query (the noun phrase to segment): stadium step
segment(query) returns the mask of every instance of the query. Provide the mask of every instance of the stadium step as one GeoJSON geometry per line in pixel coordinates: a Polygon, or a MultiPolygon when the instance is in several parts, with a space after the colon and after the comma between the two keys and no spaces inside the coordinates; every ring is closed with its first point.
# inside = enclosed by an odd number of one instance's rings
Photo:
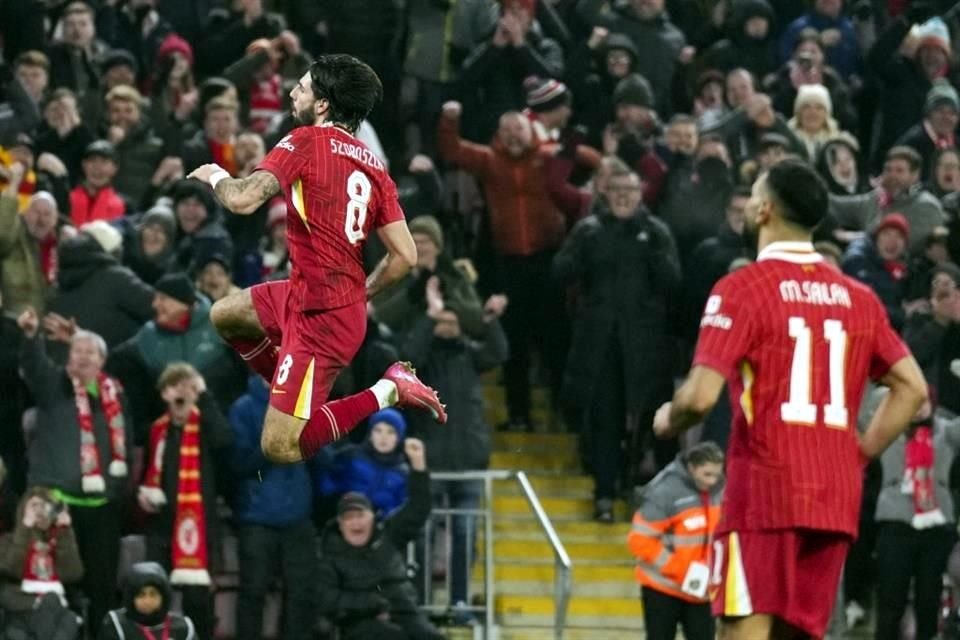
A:
{"type": "MultiPolygon", "coordinates": [[[[627,503],[615,501],[615,524],[604,524],[593,521],[593,479],[582,472],[575,433],[541,433],[496,432],[490,468],[525,471],[573,562],[572,591],[564,637],[570,640],[601,638],[613,640],[642,637],[642,607],[633,573],[634,564],[626,545],[630,515],[627,503]]],[[[554,611],[554,554],[515,478],[495,482],[493,500],[495,604],[501,640],[538,640],[553,637],[554,611]]],[[[494,424],[505,419],[503,390],[492,376],[485,379],[484,392],[488,416],[494,424]]],[[[536,388],[532,401],[535,426],[540,416],[549,417],[547,394],[536,388]]],[[[484,564],[479,558],[471,577],[473,593],[482,593],[484,564]]],[[[477,547],[482,549],[482,533],[477,547]]]]}

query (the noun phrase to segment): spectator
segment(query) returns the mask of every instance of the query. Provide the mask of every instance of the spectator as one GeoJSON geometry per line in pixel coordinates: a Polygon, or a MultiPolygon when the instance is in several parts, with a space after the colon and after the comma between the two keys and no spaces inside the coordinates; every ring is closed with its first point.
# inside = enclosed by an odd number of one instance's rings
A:
{"type": "Polygon", "coordinates": [[[4,638],[32,638],[50,640],[75,640],[78,629],[78,617],[66,607],[65,585],[78,582],[83,574],[83,568],[70,515],[65,505],[44,488],[33,488],[26,493],[18,506],[15,530],[0,537],[0,610],[4,615],[4,638]]]}
{"type": "Polygon", "coordinates": [[[164,161],[166,165],[176,165],[160,167],[161,160],[164,156],[163,141],[153,133],[149,123],[142,114],[144,100],[136,89],[127,85],[119,85],[109,90],[106,96],[107,118],[106,138],[114,147],[114,161],[118,169],[113,181],[114,188],[124,197],[136,205],[145,201],[151,181],[156,189],[175,177],[182,177],[182,164],[178,158],[169,158],[164,161]],[[180,176],[175,175],[179,169],[180,176]]]}
{"type": "Polygon", "coordinates": [[[138,493],[138,504],[149,516],[147,524],[147,559],[172,569],[169,583],[183,594],[183,611],[195,623],[199,638],[212,638],[215,628],[212,575],[222,566],[220,551],[221,536],[217,505],[218,488],[223,486],[225,476],[221,476],[232,441],[232,431],[216,402],[207,391],[204,379],[191,365],[182,362],[169,364],[160,375],[157,387],[168,409],[151,425],[146,453],[147,469],[138,493]]]}
{"type": "Polygon", "coordinates": [[[731,13],[726,31],[727,37],[714,44],[704,52],[698,64],[699,68],[705,70],[715,70],[725,73],[737,68],[747,69],[756,77],[762,79],[776,70],[774,25],[775,17],[773,10],[767,0],[741,0],[732,4],[731,13]]]}
{"type": "Polygon", "coordinates": [[[195,261],[193,270],[195,275],[197,289],[214,302],[241,290],[231,281],[231,267],[226,257],[221,254],[213,254],[208,256],[204,256],[195,261]]]}
{"type": "Polygon", "coordinates": [[[927,21],[937,10],[927,2],[915,2],[910,4],[906,11],[888,25],[868,53],[867,62],[869,69],[877,76],[880,88],[878,128],[874,142],[874,165],[879,167],[882,163],[884,155],[897,139],[922,117],[926,98],[935,80],[945,77],[949,71],[951,54],[949,33],[944,23],[938,19],[927,21]],[[918,43],[912,57],[901,53],[901,47],[913,24],[922,24],[916,34],[918,43]]]}
{"type": "Polygon", "coordinates": [[[560,78],[563,74],[563,52],[556,42],[541,35],[535,24],[532,10],[533,4],[524,0],[508,0],[501,4],[501,16],[491,39],[475,48],[464,64],[460,76],[460,84],[471,91],[467,104],[471,106],[466,118],[476,129],[469,131],[471,139],[488,140],[497,128],[498,119],[503,113],[522,109],[526,105],[522,81],[531,75],[546,78],[560,78]]]}
{"type": "Polygon", "coordinates": [[[47,191],[34,193],[22,215],[18,213],[16,195],[23,169],[22,165],[17,163],[7,187],[0,194],[0,281],[0,292],[8,309],[17,314],[30,306],[42,313],[45,309],[57,278],[58,264],[57,231],[58,214],[56,201],[47,191]]]}
{"type": "Polygon", "coordinates": [[[657,112],[653,109],[654,101],[652,90],[646,79],[638,74],[631,74],[618,83],[613,96],[615,121],[603,130],[603,150],[606,155],[616,155],[638,172],[644,185],[643,195],[646,202],[655,203],[662,192],[667,171],[667,167],[654,150],[654,140],[660,133],[660,124],[657,112]]]}
{"type": "Polygon", "coordinates": [[[170,33],[162,41],[157,52],[152,75],[149,80],[150,94],[150,110],[149,119],[161,137],[166,140],[168,148],[179,149],[186,134],[185,129],[190,132],[193,124],[192,119],[199,102],[199,91],[196,85],[193,72],[194,58],[193,50],[188,42],[175,33],[170,33]]]}
{"type": "Polygon", "coordinates": [[[947,247],[948,237],[948,230],[944,227],[937,227],[926,240],[924,253],[913,257],[908,268],[908,279],[905,286],[905,293],[906,308],[908,315],[917,312],[930,313],[930,297],[933,279],[938,268],[950,262],[950,258],[947,247]]]}
{"type": "Polygon", "coordinates": [[[32,131],[40,121],[38,106],[29,92],[29,88],[20,77],[18,72],[18,77],[0,86],[0,140],[5,141],[10,139],[18,133],[32,131]]]}
{"type": "Polygon", "coordinates": [[[781,37],[780,44],[780,58],[784,61],[789,59],[801,35],[807,30],[813,30],[825,50],[827,62],[840,73],[843,78],[848,81],[860,72],[861,60],[859,38],[851,18],[843,15],[843,0],[815,0],[811,11],[793,21],[781,37]]]}
{"type": "MultiPolygon", "coordinates": [[[[601,135],[614,110],[613,95],[618,83],[636,70],[638,51],[632,40],[623,34],[609,32],[605,27],[595,27],[585,45],[576,48],[570,52],[567,62],[566,78],[573,91],[574,104],[573,115],[574,121],[586,127],[590,142],[595,146],[601,145],[601,135]]],[[[653,107],[652,96],[648,106],[653,107]]]]}
{"type": "MultiPolygon", "coordinates": [[[[50,63],[49,59],[42,51],[30,50],[22,53],[14,60],[14,74],[21,86],[35,106],[34,112],[39,116],[39,109],[46,98],[49,85],[50,63]]],[[[20,131],[32,131],[39,121],[33,124],[22,122],[20,131]]]]}
{"type": "Polygon", "coordinates": [[[622,33],[630,37],[638,51],[642,51],[644,55],[638,58],[636,70],[649,80],[654,93],[656,109],[661,115],[668,116],[673,113],[671,101],[671,86],[677,62],[686,43],[683,33],[671,22],[664,8],[664,0],[631,0],[623,5],[605,9],[603,0],[578,0],[577,11],[581,20],[591,26],[601,26],[614,33],[622,33]]]}
{"type": "Polygon", "coordinates": [[[690,640],[709,640],[714,638],[714,624],[711,616],[707,591],[710,570],[708,564],[709,544],[719,522],[724,483],[723,478],[724,453],[713,442],[703,442],[680,455],[642,489],[639,508],[633,517],[633,526],[627,540],[631,553],[638,559],[634,575],[642,587],[645,627],[648,640],[673,640],[681,623],[684,637],[690,640]]]}
{"type": "Polygon", "coordinates": [[[129,392],[139,442],[145,442],[146,429],[156,415],[163,411],[160,397],[154,389],[159,376],[168,365],[176,361],[184,360],[196,368],[205,380],[222,413],[228,411],[231,404],[244,390],[246,377],[245,369],[239,360],[216,333],[209,319],[210,302],[204,297],[198,296],[192,282],[184,273],[163,275],[155,284],[156,294],[153,303],[154,319],[148,322],[131,338],[119,346],[112,355],[107,368],[124,381],[129,392]]]}
{"type": "Polygon", "coordinates": [[[159,564],[152,562],[138,562],[133,565],[123,581],[123,607],[109,612],[108,616],[102,621],[96,640],[155,640],[158,636],[175,640],[196,640],[197,636],[190,618],[171,612],[172,594],[166,571],[159,564]]]}
{"type": "Polygon", "coordinates": [[[603,199],[595,202],[592,215],[578,222],[553,262],[553,275],[562,282],[578,282],[580,292],[563,394],[576,415],[585,416],[581,431],[592,455],[592,474],[595,479],[595,517],[602,522],[612,522],[617,480],[624,469],[620,445],[629,413],[642,416],[637,424],[653,424],[643,418],[654,411],[662,395],[671,393],[652,372],[664,367],[666,315],[671,293],[680,285],[681,273],[676,246],[668,228],[643,206],[639,178],[634,172],[613,172],[609,177],[603,199]]]}
{"type": "MultiPolygon", "coordinates": [[[[491,450],[491,433],[484,416],[480,374],[505,362],[508,355],[507,339],[499,322],[508,302],[504,295],[492,295],[483,306],[484,332],[470,335],[459,319],[465,315],[453,304],[448,304],[445,291],[434,276],[426,284],[426,312],[420,314],[400,343],[400,355],[418,363],[418,374],[442,395],[447,406],[448,422],[442,427],[418,414],[412,417],[417,433],[423,434],[431,470],[456,472],[487,469],[491,450]]],[[[474,562],[476,535],[475,517],[457,513],[451,520],[452,532],[448,532],[450,543],[448,570],[450,590],[449,601],[457,611],[457,623],[469,618],[465,608],[469,603],[470,568],[474,562]]],[[[434,505],[457,510],[479,509],[482,486],[479,481],[435,481],[430,484],[434,505]]]]}
{"type": "Polygon", "coordinates": [[[926,181],[931,178],[935,167],[936,151],[956,147],[956,135],[957,127],[960,122],[960,97],[950,83],[943,79],[937,79],[927,95],[924,106],[922,121],[909,129],[900,137],[896,144],[913,148],[924,160],[921,178],[926,181]]]}
{"type": "Polygon", "coordinates": [[[832,105],[829,93],[823,85],[802,85],[798,91],[794,110],[794,116],[787,124],[805,148],[807,161],[815,162],[822,147],[827,141],[836,137],[841,133],[832,115],[832,105]]]}
{"type": "Polygon", "coordinates": [[[132,68],[134,72],[147,70],[152,67],[161,43],[173,30],[163,13],[158,11],[156,0],[141,0],[137,2],[105,5],[99,8],[96,22],[97,32],[102,39],[115,49],[127,52],[133,64],[132,68]]]}
{"type": "Polygon", "coordinates": [[[71,184],[75,185],[83,179],[82,161],[87,148],[95,139],[92,130],[83,123],[79,111],[76,96],[70,89],[62,88],[53,91],[44,108],[43,115],[44,121],[39,130],[37,142],[38,152],[47,152],[59,157],[68,169],[71,184]]]}
{"type": "Polygon", "coordinates": [[[203,164],[217,163],[232,175],[236,175],[239,169],[234,158],[234,147],[239,130],[238,115],[238,104],[225,97],[216,97],[206,103],[204,108],[203,130],[197,132],[195,136],[184,144],[181,153],[184,169],[188,172],[203,164]]]}
{"type": "Polygon", "coordinates": [[[257,38],[272,38],[278,35],[283,26],[281,17],[265,11],[261,0],[233,0],[224,7],[219,7],[210,11],[197,51],[198,71],[205,76],[214,75],[220,72],[233,62],[243,57],[246,47],[257,38]]]}
{"type": "Polygon", "coordinates": [[[734,166],[739,167],[742,163],[755,157],[761,149],[762,141],[766,134],[776,134],[782,137],[788,146],[787,151],[800,154],[804,151],[803,147],[793,134],[783,117],[774,111],[770,98],[764,94],[756,94],[712,127],[705,130],[702,134],[715,134],[721,136],[730,152],[734,166]]]}
{"type": "Polygon", "coordinates": [[[229,417],[233,433],[231,464],[235,483],[231,505],[237,526],[239,565],[239,587],[236,623],[237,640],[258,640],[261,636],[265,598],[278,571],[284,590],[281,640],[307,640],[313,627],[315,602],[314,585],[317,563],[314,542],[315,534],[311,520],[312,494],[309,465],[274,465],[267,460],[261,449],[261,435],[270,395],[268,383],[258,375],[249,377],[247,392],[231,406],[229,417]]]}
{"type": "Polygon", "coordinates": [[[893,147],[887,154],[878,186],[868,193],[849,196],[830,196],[830,211],[843,228],[858,231],[864,230],[875,224],[882,215],[893,212],[901,213],[909,224],[911,240],[908,252],[912,254],[922,253],[925,241],[934,227],[944,224],[945,216],[939,201],[922,186],[920,175],[922,162],[920,157],[911,147],[893,147]]]}
{"type": "MultiPolygon", "coordinates": [[[[120,262],[112,253],[121,247],[121,234],[107,225],[93,229],[99,238],[88,231],[63,241],[59,250],[59,287],[49,305],[49,310],[103,337],[108,347],[112,349],[133,336],[153,315],[154,290],[120,262]]],[[[55,360],[62,360],[62,353],[57,350],[55,360]]]]}
{"type": "Polygon", "coordinates": [[[268,213],[267,230],[261,244],[262,264],[264,275],[268,277],[285,273],[288,254],[286,235],[286,222],[287,210],[285,201],[277,199],[270,204],[268,213]]]}
{"type": "Polygon", "coordinates": [[[534,342],[542,344],[541,354],[550,375],[555,404],[558,400],[559,375],[562,367],[555,359],[561,357],[563,337],[557,336],[558,322],[563,316],[559,291],[550,286],[549,270],[553,255],[565,233],[565,220],[550,200],[540,154],[534,141],[529,120],[514,112],[503,114],[494,146],[479,145],[461,140],[458,129],[461,104],[453,102],[444,105],[444,114],[439,127],[439,142],[442,156],[479,178],[487,196],[493,247],[501,274],[496,290],[503,290],[513,303],[503,319],[511,347],[510,358],[505,365],[505,383],[510,424],[522,430],[530,427],[530,389],[529,378],[531,347],[534,342]]]}
{"type": "Polygon", "coordinates": [[[709,69],[698,76],[695,83],[695,91],[692,104],[692,113],[696,117],[698,129],[704,129],[712,125],[729,112],[724,100],[725,76],[721,73],[709,69]]]}
{"type": "Polygon", "coordinates": [[[319,606],[320,612],[330,617],[340,629],[344,640],[379,638],[383,640],[438,640],[443,637],[416,608],[416,590],[408,577],[405,559],[405,547],[423,527],[430,513],[430,484],[422,441],[411,438],[405,442],[405,450],[411,466],[409,500],[402,508],[380,525],[376,525],[371,503],[363,494],[349,493],[340,499],[337,508],[337,518],[329,523],[322,533],[319,544],[321,557],[316,581],[320,599],[319,606]]]}
{"type": "Polygon", "coordinates": [[[754,249],[748,246],[744,233],[746,206],[750,196],[750,190],[746,187],[738,187],[733,191],[725,208],[724,219],[715,236],[703,240],[693,251],[687,263],[692,266],[685,271],[684,296],[686,300],[685,328],[684,335],[690,338],[694,337],[699,326],[699,321],[710,292],[715,284],[730,271],[731,263],[738,258],[745,258],[754,249]]]}
{"type": "Polygon", "coordinates": [[[728,72],[725,77],[725,98],[730,109],[737,109],[746,105],[750,99],[754,97],[757,93],[756,81],[752,73],[743,68],[737,68],[728,72]]]}
{"type": "Polygon", "coordinates": [[[133,233],[127,236],[127,242],[124,248],[124,263],[145,283],[152,286],[162,276],[174,268],[176,222],[172,209],[167,205],[157,204],[146,212],[135,226],[133,233]]]}
{"type": "Polygon", "coordinates": [[[387,408],[371,416],[368,422],[369,429],[366,440],[359,446],[346,445],[335,453],[331,468],[324,478],[321,489],[324,494],[338,497],[351,492],[363,494],[370,500],[378,520],[387,517],[400,508],[407,498],[407,477],[409,473],[403,451],[403,444],[407,429],[406,419],[398,410],[387,408]]]}
{"type": "Polygon", "coordinates": [[[942,201],[948,195],[960,191],[960,152],[955,146],[936,150],[933,154],[930,162],[931,172],[926,188],[936,197],[942,201]]]}
{"type": "Polygon", "coordinates": [[[916,314],[911,317],[904,332],[904,338],[923,370],[927,379],[935,388],[940,401],[940,406],[956,414],[960,414],[960,376],[957,376],[953,362],[960,358],[960,269],[951,262],[934,270],[930,299],[931,314],[916,314]]]}
{"type": "Polygon", "coordinates": [[[222,222],[220,210],[209,188],[194,180],[181,180],[174,184],[171,192],[174,211],[177,223],[175,261],[177,268],[186,271],[202,256],[219,254],[229,259],[232,255],[232,244],[231,239],[222,222]]]}
{"type": "Polygon", "coordinates": [[[76,95],[86,120],[95,122],[100,95],[99,90],[99,73],[96,62],[99,55],[105,51],[104,44],[96,39],[93,10],[90,5],[78,0],[69,2],[62,14],[62,40],[51,45],[47,51],[51,66],[50,86],[55,89],[68,88],[76,95]]]}
{"type": "Polygon", "coordinates": [[[913,607],[916,624],[916,638],[936,638],[938,633],[944,567],[956,540],[956,518],[953,498],[948,488],[951,464],[960,448],[960,423],[937,418],[931,402],[926,402],[913,418],[908,431],[892,443],[882,456],[883,480],[875,515],[879,528],[877,540],[877,618],[875,639],[880,640],[897,640],[900,636],[900,622],[910,597],[910,587],[913,582],[913,607]]]}
{"type": "Polygon", "coordinates": [[[114,147],[108,140],[97,140],[86,147],[82,157],[82,167],[84,178],[70,193],[70,216],[74,226],[80,226],[85,223],[96,220],[114,221],[124,216],[128,206],[112,185],[118,169],[115,157],[116,152],[114,147]]]}
{"type": "Polygon", "coordinates": [[[869,186],[863,172],[863,167],[861,161],[859,142],[851,135],[846,132],[824,142],[820,148],[816,161],[816,169],[827,185],[829,192],[834,195],[853,195],[862,193],[868,190],[869,186]]]}
{"type": "Polygon", "coordinates": [[[897,330],[903,329],[905,318],[903,304],[906,292],[907,272],[906,251],[910,235],[910,225],[905,217],[898,213],[887,213],[879,222],[870,235],[852,243],[845,254],[841,267],[845,273],[869,286],[873,290],[884,305],[891,324],[897,330]]]}
{"type": "Polygon", "coordinates": [[[47,358],[44,339],[38,335],[39,319],[31,308],[19,315],[18,323],[25,337],[21,351],[21,372],[37,406],[36,426],[28,444],[28,482],[30,486],[53,487],[52,495],[69,506],[84,569],[83,592],[90,601],[89,614],[93,620],[100,620],[114,604],[121,527],[120,504],[127,478],[133,443],[130,417],[119,383],[102,372],[107,355],[106,343],[96,334],[82,330],[71,336],[69,360],[64,368],[57,367],[47,358]]]}

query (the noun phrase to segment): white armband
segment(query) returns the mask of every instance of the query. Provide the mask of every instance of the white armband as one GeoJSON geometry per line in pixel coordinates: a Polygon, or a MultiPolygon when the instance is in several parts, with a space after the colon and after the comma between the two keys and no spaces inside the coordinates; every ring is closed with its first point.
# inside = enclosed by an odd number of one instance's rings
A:
{"type": "Polygon", "coordinates": [[[210,185],[215,190],[217,185],[221,180],[232,177],[225,169],[220,168],[212,174],[209,179],[210,185]]]}

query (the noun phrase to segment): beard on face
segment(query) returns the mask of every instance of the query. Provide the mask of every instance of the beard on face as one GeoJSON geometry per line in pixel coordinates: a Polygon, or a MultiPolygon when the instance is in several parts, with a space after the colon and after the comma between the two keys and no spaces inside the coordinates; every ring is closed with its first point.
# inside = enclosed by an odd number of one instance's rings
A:
{"type": "Polygon", "coordinates": [[[313,101],[308,107],[298,111],[294,107],[294,114],[293,112],[294,119],[297,123],[308,126],[314,125],[316,121],[316,114],[314,108],[315,103],[313,101]]]}

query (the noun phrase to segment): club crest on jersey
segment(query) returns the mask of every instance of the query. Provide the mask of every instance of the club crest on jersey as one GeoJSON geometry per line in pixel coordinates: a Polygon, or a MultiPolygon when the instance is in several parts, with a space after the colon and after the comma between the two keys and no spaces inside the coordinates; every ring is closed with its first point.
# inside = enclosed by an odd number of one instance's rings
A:
{"type": "Polygon", "coordinates": [[[291,152],[295,151],[295,146],[290,141],[292,137],[292,134],[288,134],[279,141],[275,146],[275,148],[281,148],[291,152]]]}

